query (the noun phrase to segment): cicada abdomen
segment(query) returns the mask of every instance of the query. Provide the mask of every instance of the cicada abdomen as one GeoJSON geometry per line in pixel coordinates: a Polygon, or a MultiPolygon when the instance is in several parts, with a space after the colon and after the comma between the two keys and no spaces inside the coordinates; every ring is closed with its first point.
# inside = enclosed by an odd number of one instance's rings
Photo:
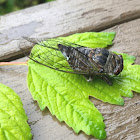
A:
{"type": "Polygon", "coordinates": [[[31,39],[25,38],[34,45],[35,45],[32,50],[29,56],[29,58],[38,63],[45,66],[53,69],[56,70],[69,73],[79,74],[83,75],[88,79],[86,80],[91,81],[94,76],[95,75],[96,75],[101,78],[105,81],[110,85],[112,85],[112,83],[109,79],[108,75],[118,75],[123,69],[123,59],[121,55],[118,55],[103,48],[96,48],[94,49],[67,42],[59,39],[49,39],[46,41],[39,41],[35,39],[31,39]]]}

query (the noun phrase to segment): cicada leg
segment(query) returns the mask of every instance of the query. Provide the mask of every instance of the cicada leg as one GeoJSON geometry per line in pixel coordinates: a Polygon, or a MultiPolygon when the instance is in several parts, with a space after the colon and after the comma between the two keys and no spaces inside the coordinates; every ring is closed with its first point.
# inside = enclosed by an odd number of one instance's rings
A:
{"type": "Polygon", "coordinates": [[[87,81],[87,82],[91,82],[93,79],[93,75],[83,75],[87,81]]]}
{"type": "Polygon", "coordinates": [[[112,86],[113,83],[111,82],[108,76],[104,75],[100,77],[102,78],[101,79],[105,81],[109,86],[112,86]]]}

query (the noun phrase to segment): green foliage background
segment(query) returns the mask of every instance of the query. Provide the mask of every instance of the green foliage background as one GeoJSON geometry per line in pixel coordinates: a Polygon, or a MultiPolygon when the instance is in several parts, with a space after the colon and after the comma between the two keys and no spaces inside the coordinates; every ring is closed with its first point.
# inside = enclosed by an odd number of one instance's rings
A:
{"type": "Polygon", "coordinates": [[[54,1],[52,0],[22,0],[24,1],[18,0],[0,0],[0,15],[3,15],[9,13],[13,11],[18,11],[16,10],[24,9],[24,8],[36,5],[47,2],[54,1]]]}

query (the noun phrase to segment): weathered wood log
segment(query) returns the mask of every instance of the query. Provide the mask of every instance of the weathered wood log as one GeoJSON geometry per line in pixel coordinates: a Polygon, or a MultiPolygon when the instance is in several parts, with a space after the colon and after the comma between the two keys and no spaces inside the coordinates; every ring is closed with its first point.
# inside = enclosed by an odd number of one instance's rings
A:
{"type": "Polygon", "coordinates": [[[22,36],[39,37],[44,38],[69,35],[77,32],[94,31],[100,31],[109,27],[134,19],[140,18],[140,0],[120,0],[116,1],[112,0],[106,0],[102,1],[94,0],[58,0],[47,4],[44,4],[16,12],[0,17],[0,60],[10,60],[22,57],[24,55],[19,50],[18,46],[19,40],[22,36]]]}
{"type": "MultiPolygon", "coordinates": [[[[1,83],[5,84],[15,90],[19,94],[21,98],[26,112],[29,119],[29,123],[31,127],[34,140],[45,140],[46,138],[49,140],[75,140],[73,139],[80,140],[84,140],[88,139],[93,140],[94,138],[86,135],[82,132],[78,135],[73,132],[73,130],[67,127],[65,123],[60,123],[55,117],[51,115],[48,109],[46,109],[42,112],[39,108],[37,104],[33,100],[30,93],[27,88],[26,81],[26,77],[28,69],[27,66],[5,66],[0,68],[0,73],[1,83]]],[[[107,136],[107,140],[140,140],[140,95],[135,93],[133,98],[125,98],[125,105],[123,106],[110,105],[110,104],[102,102],[93,98],[91,100],[99,110],[104,117],[106,126],[107,136]]],[[[115,26],[105,31],[114,31],[117,33],[116,37],[114,41],[114,45],[109,49],[118,52],[123,52],[132,55],[136,56],[137,60],[136,63],[140,65],[140,52],[139,48],[140,44],[140,29],[139,22],[140,24],[140,19],[135,20],[130,22],[115,26]]],[[[27,58],[23,58],[16,61],[23,61],[27,60],[27,58]]]]}

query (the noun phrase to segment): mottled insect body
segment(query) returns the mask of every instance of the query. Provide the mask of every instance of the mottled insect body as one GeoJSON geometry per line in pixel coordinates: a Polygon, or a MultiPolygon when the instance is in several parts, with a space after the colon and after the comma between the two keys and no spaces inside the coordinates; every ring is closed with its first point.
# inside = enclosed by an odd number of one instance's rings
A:
{"type": "Polygon", "coordinates": [[[94,49],[67,42],[66,42],[62,40],[53,40],[51,39],[47,41],[39,41],[35,39],[25,38],[27,41],[31,42],[33,46],[36,45],[36,51],[31,51],[29,58],[38,63],[47,67],[60,71],[69,73],[80,74],[85,76],[87,80],[88,81],[92,81],[93,76],[95,75],[99,77],[105,81],[110,85],[112,85],[112,83],[109,79],[108,75],[118,75],[123,69],[123,59],[121,55],[118,55],[103,48],[96,48],[94,49]],[[56,61],[50,59],[51,57],[52,55],[55,59],[59,59],[59,62],[54,62],[56,61]],[[68,63],[63,63],[65,64],[60,63],[60,62],[65,59],[68,63]],[[44,54],[44,49],[48,52],[44,54]],[[43,56],[38,52],[42,52],[43,56]]]}
{"type": "Polygon", "coordinates": [[[92,79],[92,75],[98,75],[102,77],[110,86],[111,84],[111,82],[107,81],[107,76],[104,75],[118,75],[123,69],[123,59],[121,55],[118,55],[114,53],[110,52],[107,50],[103,48],[97,48],[93,49],[84,47],[79,47],[75,48],[67,46],[61,45],[63,44],[58,44],[58,47],[59,49],[67,60],[70,65],[74,71],[78,71],[87,73],[86,77],[89,77],[88,81],[91,81],[92,79]]]}

